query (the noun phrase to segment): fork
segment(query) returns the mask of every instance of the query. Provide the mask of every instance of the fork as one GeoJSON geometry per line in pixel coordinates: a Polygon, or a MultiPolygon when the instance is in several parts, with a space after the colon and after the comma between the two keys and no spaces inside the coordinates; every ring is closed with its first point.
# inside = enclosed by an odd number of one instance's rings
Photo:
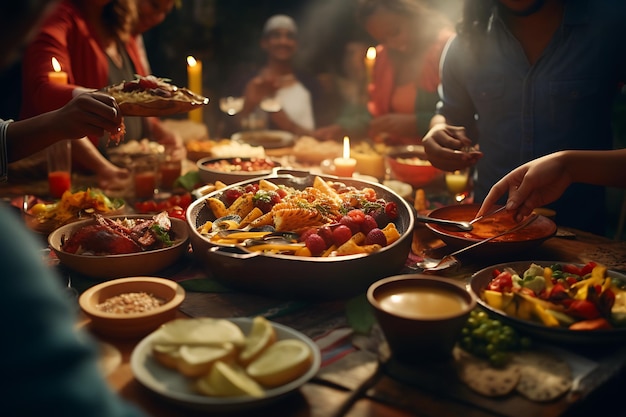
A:
{"type": "Polygon", "coordinates": [[[536,220],[539,216],[535,213],[533,213],[515,226],[509,229],[490,237],[460,249],[444,256],[435,266],[425,268],[421,271],[424,273],[437,271],[459,263],[458,259],[455,257],[459,254],[507,234],[517,231],[526,227],[536,220]]]}

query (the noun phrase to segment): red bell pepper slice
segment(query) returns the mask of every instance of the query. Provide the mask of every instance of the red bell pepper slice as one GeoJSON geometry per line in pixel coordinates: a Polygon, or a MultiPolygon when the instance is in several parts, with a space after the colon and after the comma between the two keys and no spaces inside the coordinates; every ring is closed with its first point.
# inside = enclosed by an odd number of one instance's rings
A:
{"type": "Polygon", "coordinates": [[[488,289],[493,291],[504,292],[511,292],[513,284],[512,280],[512,276],[508,271],[503,271],[488,284],[488,289]]]}
{"type": "Polygon", "coordinates": [[[597,307],[594,303],[588,300],[574,300],[569,306],[566,312],[572,316],[586,320],[596,319],[601,316],[600,312],[597,307]]]}
{"type": "Polygon", "coordinates": [[[569,326],[569,330],[590,330],[607,329],[611,329],[612,326],[605,318],[601,317],[595,319],[579,321],[569,326]]]}
{"type": "Polygon", "coordinates": [[[581,276],[587,275],[587,274],[591,273],[597,264],[596,262],[590,261],[581,268],[581,276]]]}
{"type": "Polygon", "coordinates": [[[575,265],[571,264],[564,264],[562,267],[563,272],[580,276],[582,276],[582,269],[575,265]]]}

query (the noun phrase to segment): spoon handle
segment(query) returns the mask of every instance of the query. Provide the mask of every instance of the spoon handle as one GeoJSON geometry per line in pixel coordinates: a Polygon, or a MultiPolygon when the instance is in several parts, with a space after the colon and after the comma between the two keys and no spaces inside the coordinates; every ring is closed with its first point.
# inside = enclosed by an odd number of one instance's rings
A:
{"type": "Polygon", "coordinates": [[[469,224],[474,224],[474,223],[482,220],[487,217],[489,217],[496,214],[505,209],[506,209],[506,206],[503,206],[483,215],[479,217],[477,217],[470,221],[469,224]]]}
{"type": "Polygon", "coordinates": [[[465,223],[450,220],[434,218],[429,217],[416,214],[415,216],[415,220],[424,223],[431,223],[444,225],[448,226],[452,226],[458,228],[462,230],[468,231],[472,229],[472,227],[464,224],[465,223]]]}
{"type": "Polygon", "coordinates": [[[529,225],[536,220],[539,216],[535,213],[533,213],[515,226],[509,229],[490,237],[458,250],[448,255],[449,256],[455,256],[461,253],[488,242],[492,240],[502,236],[519,230],[529,225]]]}

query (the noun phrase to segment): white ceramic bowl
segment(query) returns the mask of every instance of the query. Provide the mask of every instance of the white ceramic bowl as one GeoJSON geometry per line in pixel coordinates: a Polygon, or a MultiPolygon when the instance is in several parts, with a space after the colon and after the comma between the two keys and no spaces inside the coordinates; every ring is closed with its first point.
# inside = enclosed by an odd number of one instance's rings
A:
{"type": "Polygon", "coordinates": [[[198,168],[200,178],[203,182],[208,184],[220,181],[228,185],[258,177],[268,175],[272,173],[274,168],[280,167],[280,164],[272,161],[267,157],[261,158],[235,158],[237,157],[221,158],[208,157],[199,159],[196,164],[198,168]],[[218,164],[222,163],[234,166],[240,164],[249,164],[255,160],[264,160],[271,163],[271,168],[269,165],[264,169],[227,170],[219,168],[212,168],[212,164],[218,164]]]}

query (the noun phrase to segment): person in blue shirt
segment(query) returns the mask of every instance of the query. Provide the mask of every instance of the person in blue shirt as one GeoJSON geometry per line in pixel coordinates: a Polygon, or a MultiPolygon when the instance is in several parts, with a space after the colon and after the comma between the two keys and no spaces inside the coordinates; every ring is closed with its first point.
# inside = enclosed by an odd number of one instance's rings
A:
{"type": "MultiPolygon", "coordinates": [[[[465,0],[463,18],[458,27],[458,34],[449,44],[443,60],[438,113],[431,122],[431,128],[424,140],[425,150],[431,163],[441,169],[450,170],[475,165],[474,191],[476,201],[483,200],[493,185],[511,170],[528,161],[564,149],[603,150],[612,149],[611,110],[619,83],[626,79],[626,38],[623,26],[626,19],[626,2],[615,0],[465,0]],[[479,152],[462,152],[470,145],[478,146],[479,152]]],[[[605,187],[586,184],[574,184],[550,207],[556,211],[557,224],[605,234],[605,187]]]]}

